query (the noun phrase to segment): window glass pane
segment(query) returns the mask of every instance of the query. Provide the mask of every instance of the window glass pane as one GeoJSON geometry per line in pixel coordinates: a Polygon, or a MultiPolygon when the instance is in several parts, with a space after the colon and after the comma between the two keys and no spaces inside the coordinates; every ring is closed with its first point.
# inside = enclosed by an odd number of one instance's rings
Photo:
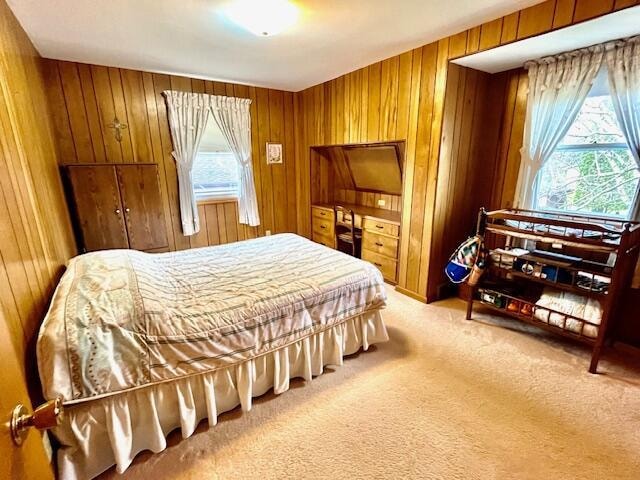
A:
{"type": "Polygon", "coordinates": [[[564,145],[574,145],[598,143],[625,143],[625,138],[618,124],[610,95],[588,96],[578,115],[561,144],[564,145]]]}
{"type": "Polygon", "coordinates": [[[554,153],[538,174],[534,186],[533,207],[539,210],[562,211],[625,218],[629,218],[634,205],[640,181],[640,172],[619,126],[610,95],[606,68],[603,68],[599,73],[587,98],[581,108],[574,122],[554,153]]]}
{"type": "Polygon", "coordinates": [[[236,161],[228,146],[224,136],[213,119],[209,118],[203,134],[198,153],[193,165],[192,176],[196,198],[205,198],[237,196],[239,175],[236,161]]]}
{"type": "Polygon", "coordinates": [[[238,172],[237,163],[232,153],[228,152],[199,152],[193,166],[192,174],[195,192],[197,197],[223,196],[236,195],[238,188],[238,172]]]}
{"type": "Polygon", "coordinates": [[[628,148],[604,148],[596,147],[592,149],[557,150],[541,170],[537,180],[534,209],[570,211],[628,218],[636,195],[640,174],[635,161],[628,148]]]}

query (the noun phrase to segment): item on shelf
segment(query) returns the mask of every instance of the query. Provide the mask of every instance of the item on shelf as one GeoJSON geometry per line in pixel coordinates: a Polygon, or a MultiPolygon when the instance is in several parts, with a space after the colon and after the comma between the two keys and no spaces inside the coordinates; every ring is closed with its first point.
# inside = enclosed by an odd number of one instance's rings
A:
{"type": "Polygon", "coordinates": [[[587,272],[579,271],[577,275],[576,286],[579,288],[589,291],[599,293],[607,293],[608,291],[611,280],[610,278],[597,275],[587,272]]]}
{"type": "Polygon", "coordinates": [[[533,312],[533,305],[529,303],[523,303],[520,313],[523,315],[527,316],[531,316],[533,312]]]}
{"type": "Polygon", "coordinates": [[[571,274],[566,270],[556,266],[548,265],[525,259],[518,259],[515,263],[514,268],[519,271],[537,278],[544,279],[555,282],[571,283],[571,274]]]}
{"type": "Polygon", "coordinates": [[[505,297],[496,292],[489,290],[480,290],[480,300],[485,303],[493,305],[499,308],[504,308],[505,304],[505,297]]]}
{"type": "Polygon", "coordinates": [[[606,275],[611,275],[613,270],[612,266],[603,263],[586,260],[582,260],[576,264],[576,268],[580,268],[586,270],[600,273],[606,275]]]}
{"type": "Polygon", "coordinates": [[[521,255],[525,255],[529,253],[529,251],[521,248],[506,249],[502,248],[497,248],[490,251],[490,256],[491,260],[495,266],[502,268],[511,269],[513,266],[515,259],[521,255]]]}
{"type": "Polygon", "coordinates": [[[547,251],[540,255],[537,250],[532,253],[519,257],[514,264],[515,269],[529,275],[554,282],[572,283],[572,274],[567,270],[574,262],[568,259],[573,257],[568,257],[561,255],[552,254],[552,256],[544,255],[547,251]]]}
{"type": "Polygon", "coordinates": [[[540,250],[536,249],[531,252],[531,256],[547,260],[552,260],[560,264],[564,264],[564,266],[571,266],[583,260],[582,258],[545,250],[540,250]]]}
{"type": "Polygon", "coordinates": [[[520,303],[514,300],[509,300],[507,307],[507,309],[508,311],[518,313],[520,309],[520,303]]]}
{"type": "MultiPolygon", "coordinates": [[[[603,232],[595,230],[587,230],[580,228],[573,228],[546,223],[541,217],[538,221],[534,220],[530,222],[519,220],[504,220],[504,225],[513,228],[533,232],[537,234],[548,234],[560,236],[565,236],[574,239],[599,240],[605,240],[612,241],[619,240],[621,233],[617,232],[603,232]]],[[[552,215],[547,215],[548,218],[552,219],[552,215]]]]}
{"type": "Polygon", "coordinates": [[[602,311],[599,301],[591,298],[565,291],[559,291],[549,288],[545,288],[540,299],[536,302],[535,317],[544,322],[567,330],[593,338],[597,337],[598,327],[601,321],[602,311]]]}

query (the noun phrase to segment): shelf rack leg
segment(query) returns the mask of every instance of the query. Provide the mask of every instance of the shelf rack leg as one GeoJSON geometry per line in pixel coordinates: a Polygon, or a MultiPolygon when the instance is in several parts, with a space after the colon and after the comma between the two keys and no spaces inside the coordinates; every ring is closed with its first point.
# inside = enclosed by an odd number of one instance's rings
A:
{"type": "Polygon", "coordinates": [[[602,341],[599,339],[594,346],[593,350],[590,364],[589,369],[589,373],[596,374],[599,361],[602,349],[602,341]]]}
{"type": "Polygon", "coordinates": [[[472,319],[472,315],[473,301],[475,294],[475,287],[472,287],[469,289],[467,303],[466,320],[470,320],[472,319]]]}

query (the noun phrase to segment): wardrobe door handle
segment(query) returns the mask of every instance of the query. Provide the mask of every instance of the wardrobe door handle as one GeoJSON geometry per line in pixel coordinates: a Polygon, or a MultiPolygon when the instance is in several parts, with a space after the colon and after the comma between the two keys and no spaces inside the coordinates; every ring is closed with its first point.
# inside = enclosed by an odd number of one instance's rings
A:
{"type": "Polygon", "coordinates": [[[125,208],[125,212],[128,213],[130,212],[130,209],[129,208],[125,208]]]}
{"type": "Polygon", "coordinates": [[[117,215],[120,215],[121,211],[120,209],[116,208],[114,213],[117,215]]]}

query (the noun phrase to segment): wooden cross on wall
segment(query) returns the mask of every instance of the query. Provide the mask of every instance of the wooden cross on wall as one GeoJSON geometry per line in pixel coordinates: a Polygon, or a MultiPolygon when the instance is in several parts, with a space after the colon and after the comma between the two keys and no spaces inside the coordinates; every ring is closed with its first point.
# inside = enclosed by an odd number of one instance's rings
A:
{"type": "Polygon", "coordinates": [[[115,137],[116,141],[121,142],[123,138],[122,135],[122,130],[126,129],[129,127],[125,124],[121,124],[117,117],[118,116],[114,117],[114,121],[106,126],[115,130],[115,137]]]}

